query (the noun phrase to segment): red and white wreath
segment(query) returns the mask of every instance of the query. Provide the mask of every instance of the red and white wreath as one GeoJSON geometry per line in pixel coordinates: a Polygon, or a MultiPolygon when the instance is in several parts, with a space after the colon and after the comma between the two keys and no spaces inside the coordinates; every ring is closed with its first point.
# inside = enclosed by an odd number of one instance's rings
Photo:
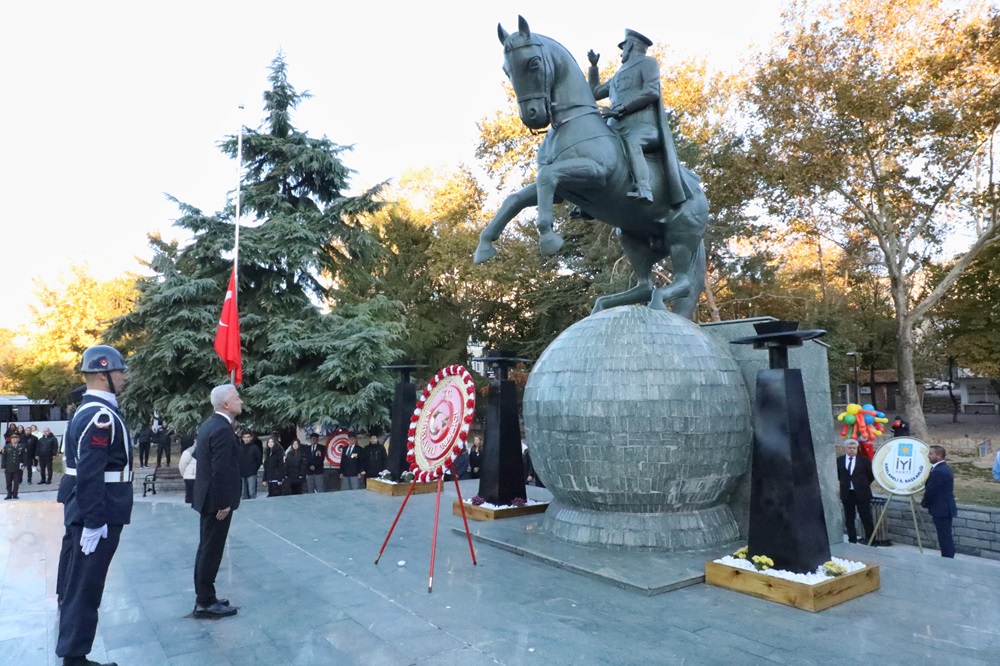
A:
{"type": "Polygon", "coordinates": [[[450,365],[440,370],[428,383],[417,402],[411,420],[407,441],[407,460],[416,480],[422,482],[434,481],[447,469],[451,469],[456,458],[464,448],[474,416],[475,406],[475,386],[472,377],[464,367],[459,365],[450,365]]]}

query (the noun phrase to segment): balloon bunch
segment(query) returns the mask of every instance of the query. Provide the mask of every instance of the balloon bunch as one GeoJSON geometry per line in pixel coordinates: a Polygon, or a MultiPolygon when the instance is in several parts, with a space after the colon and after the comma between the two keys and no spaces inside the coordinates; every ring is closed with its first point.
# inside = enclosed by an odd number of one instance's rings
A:
{"type": "Polygon", "coordinates": [[[860,452],[871,460],[874,455],[874,442],[877,437],[882,435],[884,431],[882,425],[889,422],[884,413],[876,410],[872,404],[859,405],[852,403],[847,405],[846,410],[837,416],[837,420],[845,423],[840,432],[840,437],[856,439],[859,443],[860,452]]]}

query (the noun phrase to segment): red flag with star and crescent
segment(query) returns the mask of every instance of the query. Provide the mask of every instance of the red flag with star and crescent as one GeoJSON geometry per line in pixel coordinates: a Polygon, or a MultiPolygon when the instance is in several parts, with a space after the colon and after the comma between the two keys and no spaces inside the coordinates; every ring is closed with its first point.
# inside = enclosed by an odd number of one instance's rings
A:
{"type": "Polygon", "coordinates": [[[235,370],[234,383],[239,386],[242,382],[242,356],[239,323],[236,297],[235,267],[231,275],[222,311],[215,338],[214,349],[226,365],[227,373],[232,374],[235,370]]]}

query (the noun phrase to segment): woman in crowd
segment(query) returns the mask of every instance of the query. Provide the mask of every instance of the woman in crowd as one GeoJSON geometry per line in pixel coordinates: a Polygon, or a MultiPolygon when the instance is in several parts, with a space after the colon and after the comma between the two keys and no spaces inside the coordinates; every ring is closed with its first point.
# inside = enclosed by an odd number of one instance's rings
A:
{"type": "Polygon", "coordinates": [[[474,479],[479,479],[482,463],[482,438],[475,435],[469,455],[469,478],[474,479]]]}
{"type": "Polygon", "coordinates": [[[292,495],[302,494],[305,480],[307,466],[308,462],[306,452],[301,449],[299,441],[295,439],[288,450],[285,459],[285,469],[292,495]]]}
{"type": "Polygon", "coordinates": [[[184,481],[185,487],[185,503],[191,504],[193,500],[193,494],[196,475],[196,448],[197,440],[192,440],[191,445],[183,450],[179,461],[178,468],[184,481]]]}
{"type": "Polygon", "coordinates": [[[264,456],[264,479],[267,485],[269,497],[282,495],[282,484],[285,477],[285,467],[284,452],[279,444],[278,445],[274,437],[270,437],[267,441],[264,456]]]}
{"type": "Polygon", "coordinates": [[[17,433],[17,425],[14,423],[9,423],[6,431],[4,435],[4,441],[8,444],[10,441],[11,435],[17,433]]]}

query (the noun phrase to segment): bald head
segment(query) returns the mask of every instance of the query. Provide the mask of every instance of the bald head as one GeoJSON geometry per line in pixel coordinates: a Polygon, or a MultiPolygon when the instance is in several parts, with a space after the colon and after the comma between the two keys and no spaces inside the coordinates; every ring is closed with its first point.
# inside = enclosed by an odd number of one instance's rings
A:
{"type": "Polygon", "coordinates": [[[213,407],[216,411],[224,413],[232,417],[238,416],[242,411],[243,403],[235,386],[230,384],[216,386],[211,392],[210,400],[213,407]]]}

